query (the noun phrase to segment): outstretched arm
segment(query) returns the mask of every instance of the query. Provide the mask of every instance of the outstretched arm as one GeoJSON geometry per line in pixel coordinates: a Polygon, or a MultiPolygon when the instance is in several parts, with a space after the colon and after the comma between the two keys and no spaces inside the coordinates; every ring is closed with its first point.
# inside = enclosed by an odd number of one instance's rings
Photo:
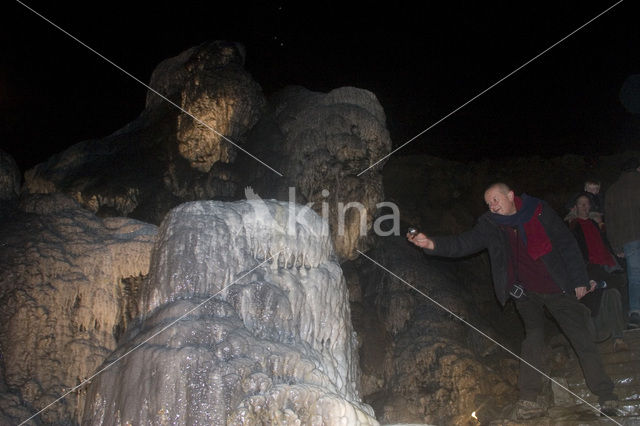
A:
{"type": "Polygon", "coordinates": [[[478,224],[471,230],[458,235],[450,236],[428,237],[423,233],[418,233],[413,236],[408,233],[406,238],[415,245],[424,249],[432,254],[447,257],[461,257],[478,252],[487,247],[488,236],[487,232],[488,230],[487,226],[478,224]]]}

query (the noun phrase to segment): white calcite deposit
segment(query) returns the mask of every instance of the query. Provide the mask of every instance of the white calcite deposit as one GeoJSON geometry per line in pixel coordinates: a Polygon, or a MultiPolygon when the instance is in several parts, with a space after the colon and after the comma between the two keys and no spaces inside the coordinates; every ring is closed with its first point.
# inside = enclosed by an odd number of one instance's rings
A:
{"type": "Polygon", "coordinates": [[[258,200],[228,203],[209,201],[186,203],[169,212],[162,224],[152,257],[149,279],[142,285],[140,306],[143,320],[139,328],[129,331],[127,339],[105,362],[106,371],[94,379],[88,391],[83,424],[104,425],[141,424],[377,424],[370,407],[360,402],[358,391],[359,370],[345,282],[334,254],[326,223],[314,212],[301,206],[283,202],[258,200]]]}
{"type": "MultiPolygon", "coordinates": [[[[2,371],[0,377],[0,424],[17,424],[56,400],[91,375],[102,362],[117,346],[115,335],[127,322],[124,279],[147,273],[158,227],[127,218],[99,218],[62,194],[24,196],[20,201],[20,210],[6,214],[0,226],[0,343],[2,371]]],[[[72,393],[40,414],[36,420],[44,424],[74,424],[81,415],[84,395],[82,391],[72,393]]]]}

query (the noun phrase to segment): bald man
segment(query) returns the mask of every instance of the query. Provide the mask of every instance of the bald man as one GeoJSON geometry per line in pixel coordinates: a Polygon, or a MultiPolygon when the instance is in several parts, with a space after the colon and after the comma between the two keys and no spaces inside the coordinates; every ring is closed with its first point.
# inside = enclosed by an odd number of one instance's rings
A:
{"type": "MultiPolygon", "coordinates": [[[[484,198],[489,210],[480,217],[473,229],[456,236],[428,237],[423,233],[407,234],[408,240],[429,254],[448,257],[463,257],[488,248],[495,294],[502,305],[512,298],[524,323],[526,335],[521,348],[521,357],[541,371],[543,364],[544,329],[545,319],[544,307],[548,309],[569,339],[580,361],[587,385],[599,399],[601,411],[608,416],[617,415],[617,397],[613,392],[613,383],[604,370],[600,355],[587,326],[590,311],[578,300],[585,295],[590,287],[585,264],[575,238],[554,210],[545,201],[523,194],[517,197],[506,183],[494,183],[485,190],[484,198]]],[[[542,375],[526,364],[521,362],[518,383],[520,398],[516,405],[516,417],[523,420],[544,416],[547,409],[537,401],[542,385],[542,375]]]]}

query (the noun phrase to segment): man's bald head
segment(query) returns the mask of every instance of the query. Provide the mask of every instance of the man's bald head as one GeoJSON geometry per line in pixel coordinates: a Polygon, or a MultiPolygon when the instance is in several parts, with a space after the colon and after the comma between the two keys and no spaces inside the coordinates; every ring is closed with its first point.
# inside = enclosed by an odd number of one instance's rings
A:
{"type": "Polygon", "coordinates": [[[484,198],[487,205],[492,213],[503,215],[514,215],[517,211],[515,204],[515,195],[508,185],[501,182],[490,185],[485,191],[484,198]]]}
{"type": "Polygon", "coordinates": [[[506,184],[501,182],[497,182],[492,184],[486,189],[485,193],[493,189],[497,189],[502,193],[506,195],[512,189],[506,184]]]}

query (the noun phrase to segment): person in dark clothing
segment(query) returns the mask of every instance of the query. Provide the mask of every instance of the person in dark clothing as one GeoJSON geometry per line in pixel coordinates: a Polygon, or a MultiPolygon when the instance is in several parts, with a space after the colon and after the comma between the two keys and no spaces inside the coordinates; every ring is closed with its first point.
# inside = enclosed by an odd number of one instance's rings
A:
{"type": "MultiPolygon", "coordinates": [[[[462,257],[488,248],[495,294],[503,306],[511,296],[515,301],[516,307],[524,323],[526,336],[522,344],[521,357],[535,367],[541,370],[544,341],[545,306],[555,319],[571,343],[579,359],[587,384],[592,392],[598,396],[602,412],[607,415],[616,415],[617,396],[613,392],[613,383],[604,370],[600,355],[588,329],[589,310],[578,300],[586,294],[589,281],[583,259],[575,239],[562,220],[545,201],[523,194],[519,198],[505,183],[497,183],[488,187],[484,195],[489,211],[480,216],[476,224],[471,230],[455,236],[427,237],[424,233],[406,234],[409,240],[428,254],[449,257],[462,257]]],[[[518,381],[520,399],[516,405],[516,415],[520,420],[543,416],[547,410],[536,401],[542,387],[542,377],[538,372],[525,363],[521,363],[518,381]]]]}
{"type": "Polygon", "coordinates": [[[602,214],[604,211],[604,197],[601,191],[601,182],[594,180],[586,180],[584,186],[584,192],[591,194],[591,203],[592,203],[590,211],[591,215],[594,212],[602,214]]]}
{"type": "Polygon", "coordinates": [[[629,308],[628,326],[632,328],[640,328],[640,189],[640,160],[636,157],[630,157],[622,166],[622,173],[618,179],[607,191],[605,198],[605,210],[607,222],[608,239],[615,253],[620,257],[624,257],[625,261],[628,282],[629,308]]]}
{"type": "Polygon", "coordinates": [[[577,215],[568,225],[575,237],[586,264],[591,286],[589,293],[580,300],[590,309],[595,328],[596,340],[601,340],[611,336],[613,341],[614,351],[629,350],[623,339],[623,332],[625,325],[622,298],[621,293],[626,294],[626,288],[623,271],[608,245],[605,235],[605,223],[590,218],[591,205],[592,199],[591,194],[585,192],[574,198],[574,205],[577,215]],[[606,287],[596,289],[597,283],[605,283],[606,287]]]}

